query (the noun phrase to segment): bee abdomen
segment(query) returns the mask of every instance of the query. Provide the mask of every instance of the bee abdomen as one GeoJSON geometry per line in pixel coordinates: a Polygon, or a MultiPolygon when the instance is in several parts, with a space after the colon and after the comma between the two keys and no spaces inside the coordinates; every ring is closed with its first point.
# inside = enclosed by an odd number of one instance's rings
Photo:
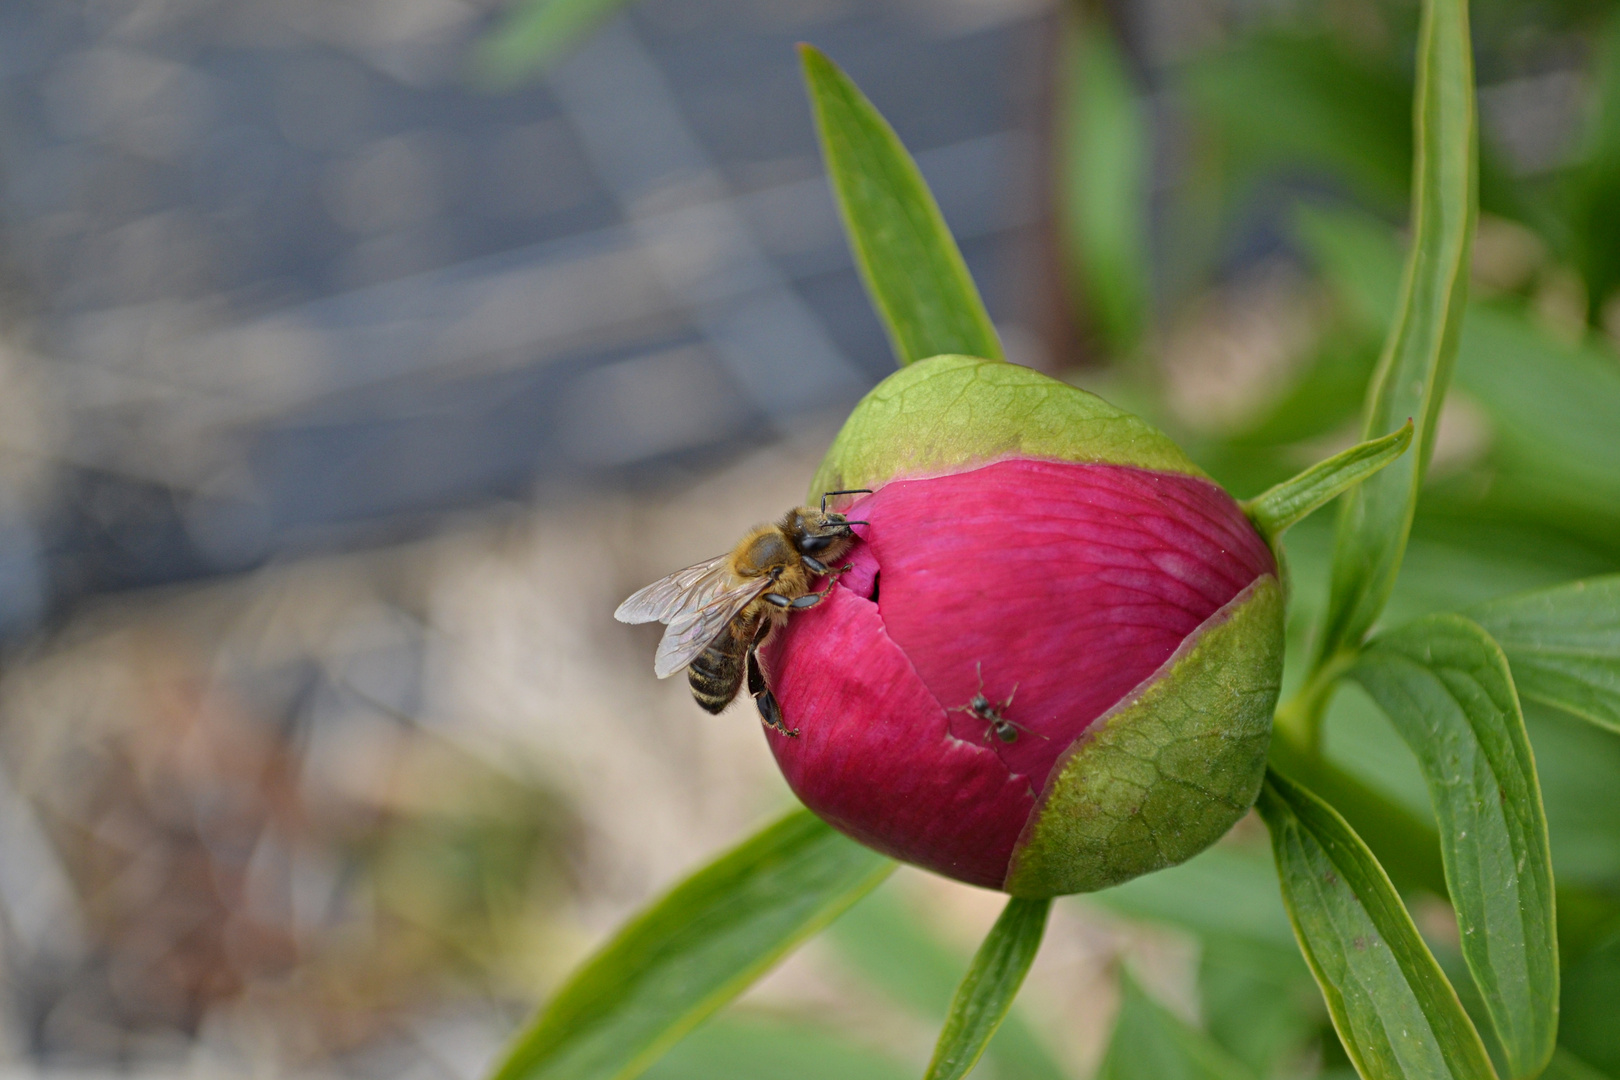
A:
{"type": "Polygon", "coordinates": [[[735,697],[743,681],[746,646],[738,650],[736,640],[727,635],[712,644],[689,666],[687,674],[692,693],[698,704],[707,711],[717,714],[725,709],[735,697]]]}

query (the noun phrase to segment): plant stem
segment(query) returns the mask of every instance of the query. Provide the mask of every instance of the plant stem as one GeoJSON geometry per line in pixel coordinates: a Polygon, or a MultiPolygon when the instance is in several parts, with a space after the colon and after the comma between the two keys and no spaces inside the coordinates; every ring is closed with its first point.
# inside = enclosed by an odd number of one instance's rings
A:
{"type": "Polygon", "coordinates": [[[1321,755],[1321,731],[1327,708],[1331,702],[1339,680],[1355,661],[1355,650],[1344,650],[1328,658],[1315,668],[1298,691],[1276,711],[1274,726],[1277,735],[1288,742],[1292,753],[1318,759],[1321,755]]]}

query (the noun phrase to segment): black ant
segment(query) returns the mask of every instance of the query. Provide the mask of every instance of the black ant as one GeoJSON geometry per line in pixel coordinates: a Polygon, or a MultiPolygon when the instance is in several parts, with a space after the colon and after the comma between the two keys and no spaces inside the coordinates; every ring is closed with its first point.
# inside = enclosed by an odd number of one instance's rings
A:
{"type": "Polygon", "coordinates": [[[968,712],[989,724],[984,737],[987,742],[992,732],[1003,744],[1016,741],[1019,731],[1028,729],[1006,718],[1003,712],[1011,706],[1018,687],[1016,683],[1011,693],[1000,703],[993,703],[983,694],[982,662],[975,667],[978,674],[978,690],[968,703],[948,710],[968,712]]]}

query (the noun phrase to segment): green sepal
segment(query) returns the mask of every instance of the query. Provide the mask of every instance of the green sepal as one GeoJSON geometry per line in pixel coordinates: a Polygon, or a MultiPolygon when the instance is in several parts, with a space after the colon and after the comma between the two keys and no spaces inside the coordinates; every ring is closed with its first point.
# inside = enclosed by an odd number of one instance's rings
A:
{"type": "Polygon", "coordinates": [[[812,483],[812,500],[825,491],[862,488],[875,489],[894,478],[951,474],[1012,457],[1124,465],[1158,471],[1204,476],[1175,443],[1148,423],[1090,393],[1019,365],[958,355],[940,355],[911,364],[884,379],[858,403],[834,441],[812,483]]]}
{"type": "Polygon", "coordinates": [[[1282,670],[1284,597],[1276,577],[1259,578],[1198,628],[1149,680],[1094,723],[1089,732],[1059,760],[1019,843],[1004,888],[1015,896],[1037,897],[1099,890],[1181,862],[1208,848],[1247,812],[1258,794],[1263,778],[1282,670]]]}
{"type": "Polygon", "coordinates": [[[1380,438],[1360,443],[1314,465],[1292,478],[1243,503],[1243,509],[1272,546],[1284,531],[1357,483],[1376,473],[1404,453],[1412,441],[1414,426],[1410,417],[1400,429],[1380,438]]]}

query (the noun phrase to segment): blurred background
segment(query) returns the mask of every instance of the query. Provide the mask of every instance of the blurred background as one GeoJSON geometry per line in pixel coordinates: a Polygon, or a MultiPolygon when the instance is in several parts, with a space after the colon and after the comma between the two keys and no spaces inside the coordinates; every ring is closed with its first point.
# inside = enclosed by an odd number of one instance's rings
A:
{"type": "MultiPolygon", "coordinates": [[[[1417,4],[1400,0],[636,0],[11,0],[0,8],[0,1075],[476,1077],[532,1006],[620,919],[679,876],[791,804],[748,706],[711,718],[650,671],[656,633],[611,621],[621,597],[795,504],[844,411],[893,364],[850,261],[823,176],[791,44],[808,39],[847,68],[918,156],[1014,359],[1071,380],[1155,419],[1241,497],[1348,443],[1398,283],[1411,154],[1410,71],[1417,4]]],[[[1620,568],[1620,23],[1607,3],[1478,1],[1473,11],[1482,116],[1481,225],[1457,380],[1391,619],[1620,568]]],[[[1182,868],[1056,908],[1049,942],[983,1073],[1054,1080],[1105,1070],[1123,970],[1253,1076],[1341,1075],[1347,1069],[1283,918],[1261,828],[1246,821],[1226,843],[1182,868]]],[[[905,871],[653,1069],[654,1078],[888,1078],[916,1074],[968,954],[999,908],[996,895],[905,871]]],[[[1620,738],[1531,708],[1559,879],[1620,910],[1620,738]]],[[[1356,773],[1420,809],[1428,798],[1403,745],[1358,693],[1345,691],[1328,726],[1331,751],[1356,773]]],[[[1620,1036],[1605,1030],[1620,967],[1620,946],[1566,974],[1565,1044],[1620,1077],[1620,1036]]],[[[1332,520],[1322,514],[1289,534],[1296,656],[1323,596],[1332,520]]],[[[1418,900],[1422,929],[1456,966],[1449,908],[1418,900]]]]}

